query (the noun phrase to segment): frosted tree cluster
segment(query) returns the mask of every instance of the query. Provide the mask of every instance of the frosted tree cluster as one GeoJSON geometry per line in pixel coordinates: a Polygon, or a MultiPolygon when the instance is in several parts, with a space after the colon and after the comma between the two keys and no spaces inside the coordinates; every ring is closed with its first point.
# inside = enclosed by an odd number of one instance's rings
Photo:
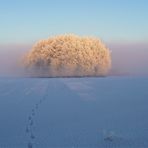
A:
{"type": "Polygon", "coordinates": [[[99,39],[91,37],[82,37],[71,34],[69,35],[61,35],[42,40],[36,43],[30,51],[26,55],[24,60],[24,64],[29,73],[33,76],[50,77],[66,77],[73,76],[71,77],[80,76],[103,76],[107,75],[107,73],[111,66],[111,58],[109,49],[102,43],[99,39]]]}

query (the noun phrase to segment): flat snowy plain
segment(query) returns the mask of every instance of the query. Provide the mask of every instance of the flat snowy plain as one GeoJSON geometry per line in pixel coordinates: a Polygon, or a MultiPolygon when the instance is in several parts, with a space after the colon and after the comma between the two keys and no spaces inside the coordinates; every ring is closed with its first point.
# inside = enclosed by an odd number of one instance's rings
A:
{"type": "Polygon", "coordinates": [[[78,148],[124,148],[148,148],[148,78],[140,77],[108,77],[104,78],[0,78],[0,148],[78,148]]]}

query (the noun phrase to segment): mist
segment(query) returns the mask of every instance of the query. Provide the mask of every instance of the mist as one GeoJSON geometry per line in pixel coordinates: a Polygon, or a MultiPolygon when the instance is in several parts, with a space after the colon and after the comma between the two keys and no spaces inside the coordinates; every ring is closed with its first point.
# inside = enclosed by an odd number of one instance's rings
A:
{"type": "Polygon", "coordinates": [[[26,45],[18,44],[20,45],[16,44],[15,45],[13,44],[9,44],[7,45],[0,45],[0,76],[3,77],[9,77],[24,76],[25,74],[24,70],[22,66],[22,60],[23,56],[27,51],[30,47],[31,49],[31,45],[26,45]]]}
{"type": "Polygon", "coordinates": [[[110,72],[111,75],[129,75],[133,76],[137,75],[138,76],[142,76],[147,75],[148,77],[148,44],[146,43],[108,43],[108,45],[110,49],[112,52],[112,68],[110,72]]]}
{"type": "MultiPolygon", "coordinates": [[[[146,43],[109,43],[105,42],[106,46],[111,50],[112,63],[112,67],[109,71],[108,75],[117,76],[129,76],[127,75],[133,76],[137,75],[138,76],[144,75],[148,76],[148,44],[146,43]]],[[[25,54],[29,52],[32,47],[32,44],[23,44],[17,45],[12,44],[10,45],[0,45],[0,76],[4,77],[7,76],[26,76],[26,75],[23,64],[22,65],[22,60],[25,54]]]]}

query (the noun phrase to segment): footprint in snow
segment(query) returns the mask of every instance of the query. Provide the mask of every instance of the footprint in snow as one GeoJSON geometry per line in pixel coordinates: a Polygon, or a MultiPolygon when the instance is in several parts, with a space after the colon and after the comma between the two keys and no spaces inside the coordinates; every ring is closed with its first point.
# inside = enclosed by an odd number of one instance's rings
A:
{"type": "Polygon", "coordinates": [[[28,117],[28,123],[26,127],[26,132],[29,136],[30,138],[30,142],[28,142],[28,148],[33,148],[33,141],[34,141],[36,136],[34,135],[34,131],[33,127],[34,125],[34,116],[35,116],[37,111],[42,103],[47,99],[47,94],[49,87],[48,89],[48,85],[47,88],[46,92],[43,97],[43,98],[39,100],[39,102],[35,104],[34,108],[32,108],[30,115],[28,117]]]}
{"type": "Polygon", "coordinates": [[[29,142],[28,144],[28,148],[33,148],[33,144],[29,142]]]}
{"type": "Polygon", "coordinates": [[[31,139],[35,139],[35,137],[32,133],[30,137],[31,139]]]}

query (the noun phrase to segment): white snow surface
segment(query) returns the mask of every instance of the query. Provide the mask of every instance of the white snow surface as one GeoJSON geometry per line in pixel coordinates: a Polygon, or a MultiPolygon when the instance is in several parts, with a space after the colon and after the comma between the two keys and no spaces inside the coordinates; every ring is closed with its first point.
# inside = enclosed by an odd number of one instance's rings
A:
{"type": "Polygon", "coordinates": [[[140,77],[107,77],[105,78],[0,78],[0,148],[79,148],[120,148],[147,148],[148,146],[148,78],[140,77]]]}

